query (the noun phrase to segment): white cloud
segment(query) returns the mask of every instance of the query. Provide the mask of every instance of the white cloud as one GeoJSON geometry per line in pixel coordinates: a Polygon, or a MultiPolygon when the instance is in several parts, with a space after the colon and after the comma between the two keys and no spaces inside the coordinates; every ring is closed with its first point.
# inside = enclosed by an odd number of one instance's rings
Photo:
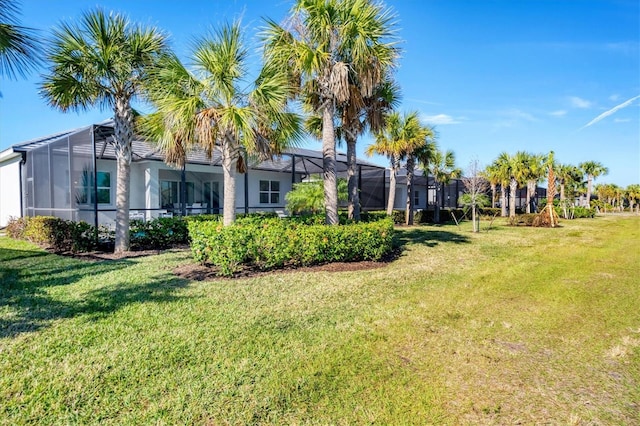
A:
{"type": "Polygon", "coordinates": [[[640,99],[640,94],[610,109],[599,115],[584,126],[579,130],[581,130],[592,125],[613,114],[619,110],[628,106],[632,104],[635,100],[640,99]]]}
{"type": "Polygon", "coordinates": [[[624,119],[620,118],[615,118],[613,121],[616,123],[622,123],[629,122],[632,120],[628,118],[624,119]]]}
{"type": "Polygon", "coordinates": [[[565,110],[559,110],[551,112],[548,114],[557,117],[561,117],[566,115],[567,113],[567,111],[565,110]]]}
{"type": "Polygon", "coordinates": [[[514,119],[523,120],[533,122],[538,121],[532,114],[522,111],[518,109],[511,109],[504,112],[503,115],[509,118],[514,119]]]}
{"type": "Polygon", "coordinates": [[[611,101],[614,102],[619,100],[620,99],[620,95],[616,94],[614,94],[609,97],[610,102],[611,101]]]}
{"type": "Polygon", "coordinates": [[[449,115],[445,114],[438,114],[436,115],[422,115],[422,120],[428,124],[439,125],[457,124],[461,123],[460,118],[455,118],[449,115]]]}
{"type": "Polygon", "coordinates": [[[592,104],[593,103],[589,101],[576,96],[573,96],[569,98],[569,102],[570,101],[572,106],[576,108],[581,108],[583,109],[590,108],[592,104]]]}

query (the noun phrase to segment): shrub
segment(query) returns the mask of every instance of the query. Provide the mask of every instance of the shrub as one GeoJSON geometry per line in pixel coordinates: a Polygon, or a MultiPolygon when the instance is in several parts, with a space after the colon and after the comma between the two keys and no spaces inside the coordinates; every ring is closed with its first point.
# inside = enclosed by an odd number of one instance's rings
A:
{"type": "Polygon", "coordinates": [[[27,217],[10,217],[6,228],[6,232],[9,237],[16,239],[24,239],[24,233],[28,224],[29,218],[27,217]]]}
{"type": "Polygon", "coordinates": [[[162,249],[177,245],[188,243],[188,233],[187,224],[182,217],[175,217],[171,218],[156,218],[146,222],[135,220],[130,221],[130,229],[131,247],[134,249],[162,249]]]}
{"type": "Polygon", "coordinates": [[[533,226],[535,220],[538,215],[532,213],[530,214],[518,214],[513,217],[509,217],[509,225],[514,226],[533,226]]]}
{"type": "Polygon", "coordinates": [[[377,222],[332,226],[311,224],[307,226],[298,219],[280,219],[274,218],[259,222],[239,221],[232,225],[224,227],[218,222],[188,222],[193,257],[199,262],[212,264],[218,267],[220,275],[228,276],[239,270],[242,265],[254,266],[260,269],[269,269],[291,265],[311,265],[339,261],[380,260],[392,250],[393,224],[389,218],[377,222]]]}
{"type": "Polygon", "coordinates": [[[493,217],[500,216],[501,212],[501,208],[481,207],[479,208],[478,209],[478,213],[482,216],[493,217]]]}
{"type": "Polygon", "coordinates": [[[54,217],[44,216],[37,216],[12,219],[8,227],[8,235],[14,238],[26,239],[37,244],[46,246],[57,252],[76,252],[89,251],[95,248],[94,228],[86,222],[77,222],[69,221],[54,217]]]}

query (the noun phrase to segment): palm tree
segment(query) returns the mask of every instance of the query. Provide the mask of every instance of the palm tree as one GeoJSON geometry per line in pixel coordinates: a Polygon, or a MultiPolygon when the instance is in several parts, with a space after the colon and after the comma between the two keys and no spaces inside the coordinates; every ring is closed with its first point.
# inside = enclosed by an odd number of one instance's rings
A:
{"type": "Polygon", "coordinates": [[[577,167],[566,164],[560,164],[554,168],[556,179],[560,187],[560,205],[562,206],[564,218],[568,220],[567,203],[567,199],[566,188],[580,182],[582,178],[582,173],[577,167]]]}
{"type": "Polygon", "coordinates": [[[527,193],[527,200],[526,213],[535,213],[536,207],[534,203],[534,198],[536,194],[536,189],[538,184],[547,174],[548,168],[547,159],[544,155],[536,154],[524,153],[523,171],[523,177],[526,181],[527,193]]]}
{"type": "Polygon", "coordinates": [[[71,110],[85,110],[96,105],[114,109],[114,144],[117,163],[115,252],[129,250],[129,204],[131,145],[133,137],[134,117],[131,101],[139,93],[142,77],[152,64],[166,50],[166,37],[155,28],[145,28],[133,24],[122,15],[113,13],[106,15],[100,8],[84,13],[79,25],[63,24],[54,30],[52,43],[48,53],[50,68],[41,85],[41,93],[50,105],[65,112],[71,110]]]}
{"type": "Polygon", "coordinates": [[[593,161],[588,161],[579,164],[578,168],[579,167],[587,177],[587,183],[586,206],[588,208],[590,208],[590,202],[592,191],[593,180],[599,176],[608,174],[608,169],[599,162],[593,161]]]}
{"type": "Polygon", "coordinates": [[[640,184],[631,184],[626,187],[625,193],[625,197],[629,203],[629,211],[632,212],[636,204],[640,204],[640,184]]]}
{"type": "Polygon", "coordinates": [[[0,0],[0,76],[12,78],[19,76],[24,77],[26,73],[36,68],[40,61],[40,40],[35,30],[20,25],[17,16],[20,12],[19,7],[19,3],[14,0],[0,0]]]}
{"type": "Polygon", "coordinates": [[[511,216],[511,208],[513,208],[513,216],[515,216],[515,192],[517,189],[517,181],[515,181],[515,187],[511,198],[512,176],[512,165],[513,159],[508,153],[502,152],[494,162],[491,167],[493,168],[498,177],[501,188],[501,217],[506,217],[507,215],[511,216]],[[509,199],[507,196],[507,189],[509,189],[509,199]],[[509,214],[507,211],[507,205],[509,205],[509,214]]]}
{"type": "Polygon", "coordinates": [[[504,186],[508,185],[509,189],[509,217],[514,219],[516,212],[516,193],[519,186],[524,182],[524,178],[526,170],[527,153],[520,151],[512,156],[505,152],[501,153],[496,161],[503,179],[504,186]]]}
{"type": "Polygon", "coordinates": [[[379,132],[384,127],[386,115],[390,113],[398,103],[400,90],[396,83],[390,80],[386,80],[377,86],[372,95],[368,97],[363,96],[357,86],[350,84],[350,100],[339,107],[340,127],[337,133],[343,137],[347,146],[347,175],[348,197],[348,218],[360,221],[360,207],[358,186],[356,148],[357,138],[368,131],[375,133],[379,132]]]}
{"type": "Polygon", "coordinates": [[[495,163],[494,163],[487,166],[482,174],[490,185],[492,195],[491,200],[491,207],[495,209],[495,204],[497,188],[497,185],[501,183],[501,179],[499,169],[495,163]]]}
{"type": "Polygon", "coordinates": [[[334,122],[337,106],[347,103],[351,98],[349,79],[357,76],[360,84],[356,85],[364,97],[370,97],[376,86],[383,81],[387,70],[395,63],[398,53],[394,45],[393,15],[380,4],[367,0],[297,0],[293,7],[288,25],[284,27],[271,20],[267,21],[266,48],[269,58],[289,71],[291,79],[299,83],[301,92],[315,114],[322,118],[322,142],[324,187],[327,224],[338,224],[338,204],[335,163],[335,135],[334,122]]]}
{"type": "MultiPolygon", "coordinates": [[[[369,155],[377,154],[387,156],[391,161],[390,174],[389,191],[387,209],[387,214],[392,215],[395,198],[396,183],[397,171],[399,170],[401,160],[406,157],[408,153],[412,153],[424,145],[426,136],[425,129],[420,123],[417,111],[402,114],[398,112],[393,112],[387,116],[385,127],[376,134],[376,139],[374,143],[368,146],[365,152],[369,155]]],[[[410,173],[414,173],[410,163],[407,169],[407,183],[410,189],[410,173]]],[[[410,216],[406,215],[406,223],[410,216]]]]}
{"type": "Polygon", "coordinates": [[[286,111],[286,104],[291,94],[286,75],[265,64],[250,91],[243,91],[247,74],[247,50],[243,43],[240,27],[238,23],[232,25],[225,25],[217,31],[196,41],[191,59],[194,65],[194,72],[189,71],[175,55],[166,55],[158,66],[150,75],[145,86],[145,95],[158,110],[140,120],[139,129],[149,139],[157,140],[169,163],[184,165],[186,151],[196,146],[202,147],[210,158],[215,149],[220,151],[223,173],[223,225],[229,225],[235,221],[236,199],[236,172],[245,173],[248,154],[264,160],[280,152],[285,145],[300,136],[300,120],[298,115],[286,111]]]}
{"type": "Polygon", "coordinates": [[[428,168],[428,166],[434,158],[434,154],[437,150],[437,144],[436,140],[437,136],[435,129],[430,126],[421,126],[415,140],[406,146],[406,167],[407,177],[406,175],[407,195],[405,221],[406,225],[414,225],[414,199],[415,201],[413,186],[414,170],[416,162],[421,165],[423,169],[428,168]]]}
{"type": "Polygon", "coordinates": [[[455,167],[455,156],[452,150],[443,151],[436,149],[433,153],[432,160],[424,170],[433,176],[436,188],[436,203],[434,213],[434,222],[439,223],[440,221],[440,206],[443,202],[442,198],[443,194],[441,189],[441,185],[445,185],[449,183],[451,179],[459,177],[461,174],[461,170],[455,167]]]}

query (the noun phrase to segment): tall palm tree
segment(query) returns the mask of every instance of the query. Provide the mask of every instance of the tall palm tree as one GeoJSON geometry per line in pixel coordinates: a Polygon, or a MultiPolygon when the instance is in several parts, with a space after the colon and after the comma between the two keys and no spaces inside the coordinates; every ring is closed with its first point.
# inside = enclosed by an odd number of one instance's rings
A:
{"type": "Polygon", "coordinates": [[[414,225],[414,203],[415,199],[413,185],[414,171],[416,163],[421,166],[423,170],[428,168],[429,164],[433,161],[435,152],[437,151],[437,135],[435,129],[430,126],[421,126],[415,139],[410,142],[406,147],[405,158],[406,156],[406,167],[407,177],[406,175],[407,194],[405,220],[406,225],[414,225]]]}
{"type": "Polygon", "coordinates": [[[502,152],[496,161],[500,169],[500,172],[504,179],[504,186],[508,185],[509,191],[509,217],[514,219],[516,212],[516,193],[520,185],[524,182],[524,178],[526,171],[526,163],[527,155],[525,152],[519,151],[514,155],[510,155],[506,152],[502,152]]]}
{"type": "Polygon", "coordinates": [[[494,162],[486,167],[482,174],[482,175],[487,181],[489,183],[492,194],[491,205],[492,208],[495,208],[496,199],[497,185],[501,183],[501,179],[499,169],[494,162]]]}
{"type": "MultiPolygon", "coordinates": [[[[393,112],[387,116],[385,127],[376,134],[375,142],[367,147],[365,151],[367,155],[377,154],[387,156],[391,161],[390,174],[389,191],[387,209],[387,214],[392,215],[395,198],[396,182],[397,173],[400,167],[400,163],[407,155],[407,153],[412,153],[424,144],[426,135],[424,129],[419,120],[418,111],[401,114],[398,112],[393,112]]],[[[408,170],[407,175],[409,183],[410,175],[410,171],[408,170]]]]}
{"type": "Polygon", "coordinates": [[[14,0],[0,0],[0,76],[11,78],[18,76],[24,77],[26,73],[35,69],[40,62],[40,41],[36,31],[33,29],[20,25],[18,18],[20,12],[19,3],[14,0]]]}
{"type": "Polygon", "coordinates": [[[139,125],[140,132],[148,138],[158,141],[169,163],[184,165],[186,151],[197,146],[203,148],[210,158],[215,149],[220,152],[223,172],[223,225],[229,225],[235,221],[236,199],[236,172],[246,172],[247,155],[265,159],[281,152],[282,147],[300,137],[300,120],[298,115],[287,111],[286,104],[291,95],[286,74],[277,72],[276,68],[266,63],[249,91],[245,91],[247,71],[248,52],[243,42],[240,25],[225,25],[215,32],[196,41],[191,59],[194,65],[193,72],[187,69],[175,55],[166,55],[150,75],[145,85],[145,95],[158,110],[141,119],[139,125]]]}
{"type": "Polygon", "coordinates": [[[395,63],[398,53],[395,44],[393,14],[381,5],[370,0],[297,0],[293,6],[288,24],[284,27],[268,19],[266,33],[266,49],[270,58],[288,70],[292,79],[300,84],[301,92],[316,115],[322,118],[322,140],[324,187],[326,211],[325,219],[328,224],[338,224],[338,204],[335,162],[335,135],[334,122],[337,106],[348,102],[351,98],[349,78],[357,75],[362,84],[357,85],[363,97],[371,96],[375,87],[383,81],[386,71],[395,63]]]}
{"type": "Polygon", "coordinates": [[[348,219],[360,220],[360,207],[358,185],[356,149],[357,138],[368,131],[375,133],[379,132],[384,126],[386,117],[399,102],[400,89],[393,80],[384,80],[381,84],[377,85],[372,95],[367,97],[363,95],[356,85],[350,83],[350,91],[351,95],[349,101],[338,107],[340,119],[340,128],[337,133],[343,137],[347,146],[347,175],[348,197],[348,219]]]}
{"type": "Polygon", "coordinates": [[[586,204],[585,202],[587,208],[590,208],[590,198],[591,200],[593,182],[598,176],[608,174],[608,168],[603,165],[600,162],[594,161],[581,162],[578,167],[580,168],[587,177],[587,185],[586,204]]]}
{"type": "Polygon", "coordinates": [[[569,187],[580,182],[582,178],[582,172],[575,166],[567,164],[559,164],[554,169],[556,177],[556,181],[558,182],[560,189],[560,206],[562,206],[564,218],[568,220],[567,201],[567,187],[569,187]]]}
{"type": "Polygon", "coordinates": [[[512,167],[513,159],[511,155],[506,152],[502,152],[491,165],[498,177],[501,188],[501,216],[504,217],[511,215],[511,209],[513,206],[513,214],[515,217],[515,192],[517,189],[517,181],[512,180],[512,167]],[[513,196],[511,198],[511,193],[512,183],[515,183],[515,188],[513,192],[513,196]],[[509,206],[509,212],[507,212],[507,206],[509,206]]]}
{"type": "Polygon", "coordinates": [[[131,148],[134,124],[134,113],[130,102],[139,94],[142,77],[149,68],[166,49],[166,38],[159,30],[150,27],[146,28],[133,24],[123,15],[112,13],[106,15],[100,8],[84,13],[79,24],[61,24],[53,33],[53,39],[48,54],[49,70],[41,84],[41,93],[50,105],[65,112],[71,110],[84,110],[96,106],[112,108],[114,115],[114,144],[117,163],[115,252],[129,250],[129,204],[131,148]]]}
{"type": "Polygon", "coordinates": [[[433,153],[432,159],[425,170],[433,176],[436,188],[436,203],[434,213],[434,222],[439,223],[440,221],[440,206],[442,202],[443,192],[440,187],[449,183],[451,179],[461,176],[461,170],[455,166],[455,154],[452,150],[443,151],[436,149],[433,153]]]}
{"type": "Polygon", "coordinates": [[[625,197],[629,203],[629,211],[632,212],[636,204],[640,204],[640,184],[629,184],[625,190],[625,197]]]}
{"type": "Polygon", "coordinates": [[[527,193],[527,200],[526,213],[535,213],[534,199],[536,190],[538,184],[547,174],[548,169],[547,158],[546,156],[539,154],[524,153],[524,161],[522,165],[523,169],[522,171],[523,177],[526,181],[527,193]]]}

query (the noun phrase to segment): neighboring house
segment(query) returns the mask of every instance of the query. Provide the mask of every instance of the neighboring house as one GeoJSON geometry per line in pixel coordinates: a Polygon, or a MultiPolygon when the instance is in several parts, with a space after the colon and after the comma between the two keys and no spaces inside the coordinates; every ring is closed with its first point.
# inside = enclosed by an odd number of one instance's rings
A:
{"type": "MultiPolygon", "coordinates": [[[[10,217],[48,215],[73,220],[83,220],[89,223],[111,226],[115,222],[116,164],[112,142],[113,124],[109,121],[69,131],[17,144],[0,153],[0,227],[5,227],[10,217]]],[[[164,215],[179,214],[222,213],[223,178],[219,153],[214,152],[212,159],[207,159],[202,151],[189,152],[184,170],[175,169],[164,163],[162,154],[149,143],[137,139],[133,144],[133,155],[131,167],[130,209],[132,218],[148,219],[164,215]]],[[[285,195],[292,189],[292,185],[322,172],[322,153],[312,150],[292,148],[272,160],[249,165],[248,173],[237,175],[237,212],[242,213],[261,211],[284,211],[286,204],[285,195]]],[[[361,204],[364,209],[383,209],[385,168],[359,159],[358,170],[361,181],[361,204]]],[[[338,154],[336,159],[338,176],[346,176],[346,155],[338,154]]]]}

